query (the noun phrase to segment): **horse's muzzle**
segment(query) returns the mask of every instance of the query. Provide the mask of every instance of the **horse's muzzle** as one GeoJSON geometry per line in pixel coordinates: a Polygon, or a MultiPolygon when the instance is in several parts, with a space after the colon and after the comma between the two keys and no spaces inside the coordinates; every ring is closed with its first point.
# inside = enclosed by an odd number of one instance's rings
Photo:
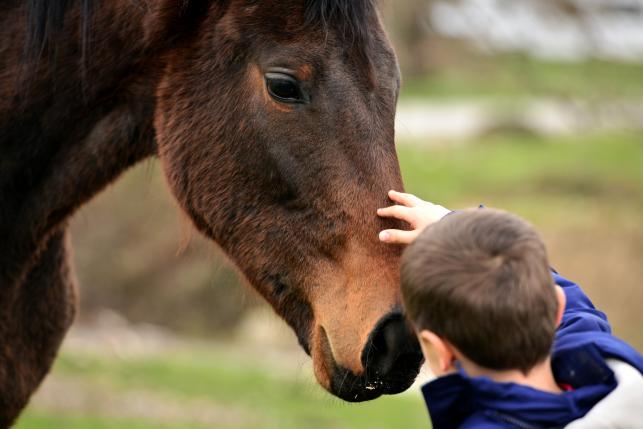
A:
{"type": "Polygon", "coordinates": [[[408,389],[413,383],[419,371],[423,358],[418,341],[402,313],[394,312],[383,317],[373,330],[362,353],[361,359],[364,370],[361,374],[356,374],[335,364],[331,380],[331,392],[340,398],[350,402],[359,402],[374,399],[384,394],[396,394],[408,389]]]}

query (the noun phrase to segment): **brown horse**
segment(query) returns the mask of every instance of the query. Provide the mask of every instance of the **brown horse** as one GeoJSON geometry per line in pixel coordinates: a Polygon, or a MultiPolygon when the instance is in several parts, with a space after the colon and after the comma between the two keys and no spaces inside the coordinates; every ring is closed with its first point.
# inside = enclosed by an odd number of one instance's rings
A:
{"type": "Polygon", "coordinates": [[[421,360],[419,350],[401,312],[398,285],[398,249],[378,243],[377,231],[399,225],[376,217],[376,208],[387,204],[386,190],[402,187],[394,143],[394,117],[399,85],[398,66],[372,0],[3,0],[0,19],[0,427],[9,427],[48,371],[62,339],[74,316],[76,296],[67,252],[66,223],[72,213],[132,165],[149,156],[159,157],[172,192],[197,229],[220,245],[254,286],[294,330],[304,350],[312,356],[317,381],[333,394],[352,402],[404,391],[415,378],[421,360]]]}

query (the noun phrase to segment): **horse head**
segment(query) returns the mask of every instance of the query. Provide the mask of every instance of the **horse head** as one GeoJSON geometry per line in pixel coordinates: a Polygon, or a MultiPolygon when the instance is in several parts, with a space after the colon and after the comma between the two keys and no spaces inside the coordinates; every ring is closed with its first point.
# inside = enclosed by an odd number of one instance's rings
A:
{"type": "Polygon", "coordinates": [[[376,209],[387,204],[387,190],[403,188],[394,143],[394,118],[400,80],[397,60],[385,34],[372,0],[232,0],[214,3],[192,36],[169,53],[158,89],[154,123],[159,153],[171,190],[196,227],[222,247],[253,286],[294,330],[303,348],[313,359],[315,376],[323,387],[345,400],[360,401],[406,390],[417,374],[422,359],[417,342],[402,313],[399,289],[399,249],[379,243],[378,230],[400,226],[376,216],[376,209]]]}

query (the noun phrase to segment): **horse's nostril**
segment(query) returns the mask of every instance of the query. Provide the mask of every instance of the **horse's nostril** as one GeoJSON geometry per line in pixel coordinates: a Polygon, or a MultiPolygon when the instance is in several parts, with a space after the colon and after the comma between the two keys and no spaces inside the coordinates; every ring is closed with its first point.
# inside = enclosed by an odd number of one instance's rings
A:
{"type": "Polygon", "coordinates": [[[409,327],[402,313],[391,313],[380,320],[371,334],[369,341],[362,354],[362,362],[368,375],[377,379],[389,379],[413,371],[417,371],[422,360],[422,356],[417,339],[409,327]]]}

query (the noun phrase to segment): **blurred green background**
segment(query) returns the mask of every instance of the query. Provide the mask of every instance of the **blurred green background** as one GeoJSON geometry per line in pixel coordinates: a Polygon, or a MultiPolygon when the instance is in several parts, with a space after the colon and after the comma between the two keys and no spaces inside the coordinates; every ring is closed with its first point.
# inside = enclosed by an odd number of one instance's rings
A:
{"type": "MultiPolygon", "coordinates": [[[[517,1],[530,11],[528,4],[540,4],[531,14],[558,13],[587,37],[594,49],[580,48],[547,59],[530,47],[544,43],[537,38],[509,49],[485,40],[483,33],[474,38],[449,34],[444,6],[465,16],[471,3],[481,12],[502,1],[388,1],[380,2],[383,15],[402,65],[404,80],[397,122],[398,152],[407,190],[453,209],[481,204],[508,209],[530,220],[541,231],[549,249],[551,262],[561,273],[582,284],[597,306],[608,314],[616,334],[643,350],[643,318],[638,307],[643,300],[643,141],[643,62],[632,45],[625,55],[618,46],[609,51],[586,24],[597,14],[642,19],[641,8],[586,10],[571,1],[517,1]]],[[[47,427],[74,428],[354,428],[431,427],[416,385],[406,393],[363,404],[345,404],[325,393],[314,382],[308,358],[299,350],[293,335],[242,280],[213,244],[199,237],[168,195],[159,166],[153,159],[140,164],[76,215],[72,225],[76,268],[81,288],[81,313],[64,346],[54,370],[16,426],[22,429],[47,427]]],[[[538,35],[538,19],[532,20],[538,35]]]]}

